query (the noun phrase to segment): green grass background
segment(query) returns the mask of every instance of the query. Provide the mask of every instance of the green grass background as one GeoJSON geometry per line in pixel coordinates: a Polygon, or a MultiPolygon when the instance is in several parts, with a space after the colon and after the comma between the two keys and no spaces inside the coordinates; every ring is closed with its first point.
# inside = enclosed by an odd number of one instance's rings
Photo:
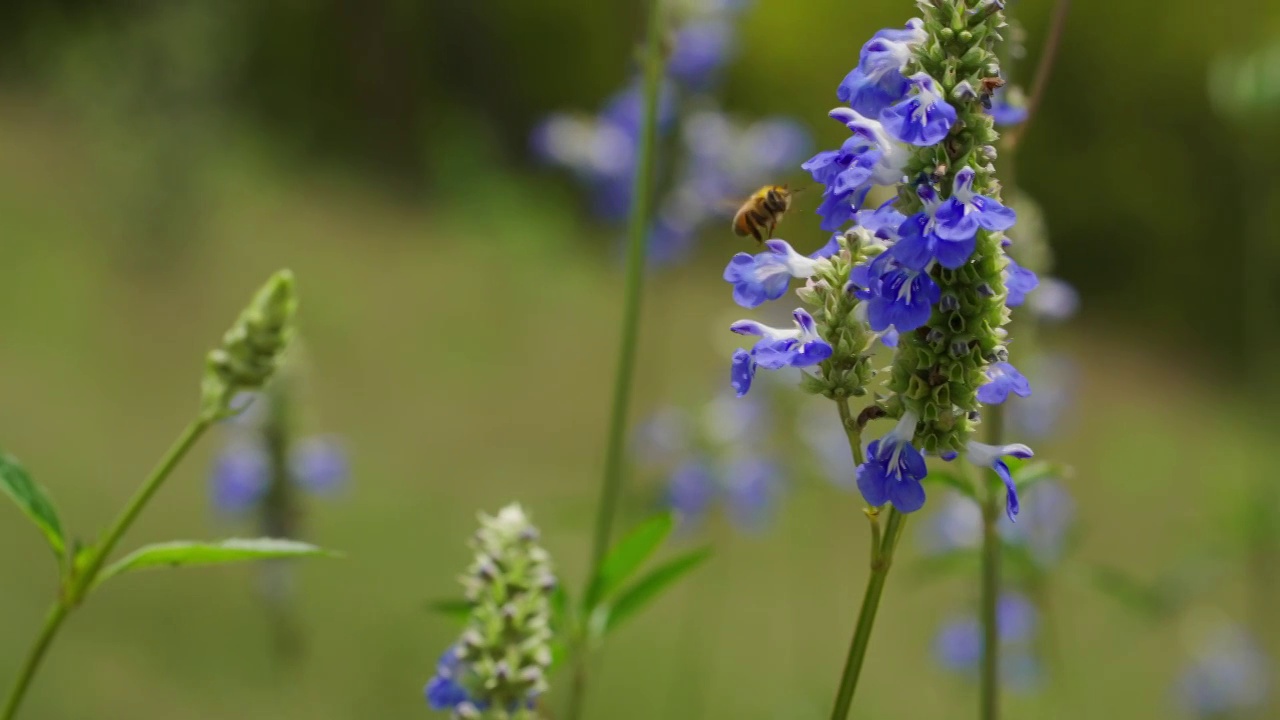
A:
{"type": "MultiPolygon", "coordinates": [[[[67,525],[87,540],[110,519],[195,408],[202,357],[264,277],[280,266],[297,272],[311,373],[310,430],[342,433],[354,454],[354,482],[346,498],[313,505],[307,537],[348,555],[299,566],[298,612],[308,632],[306,658],[289,669],[275,665],[249,570],[236,568],[149,573],[112,582],[67,624],[29,698],[24,717],[34,720],[160,719],[310,720],[429,717],[420,692],[456,627],[424,610],[425,600],[454,595],[475,513],[519,499],[541,525],[566,583],[581,584],[600,467],[622,277],[601,231],[581,225],[556,190],[498,175],[463,181],[436,198],[387,197],[342,176],[280,170],[239,144],[221,148],[209,170],[202,214],[158,271],[142,256],[121,251],[122,226],[90,139],[62,115],[21,95],[6,95],[0,111],[0,447],[20,457],[59,502],[67,525]],[[579,240],[585,232],[602,235],[595,252],[579,240]]],[[[1061,671],[1042,695],[1009,698],[1007,718],[1169,718],[1172,677],[1186,655],[1178,623],[1147,623],[1090,589],[1082,568],[1101,561],[1149,579],[1222,545],[1244,482],[1265,467],[1275,427],[1250,420],[1233,394],[1202,381],[1200,364],[1176,349],[1134,344],[1108,327],[1102,307],[1089,323],[1054,338],[1082,367],[1071,431],[1041,454],[1068,461],[1081,510],[1082,542],[1055,595],[1061,671]]],[[[588,716],[616,720],[663,718],[805,719],[826,717],[866,576],[867,534],[857,498],[811,482],[788,493],[775,524],[760,536],[742,536],[720,521],[703,530],[717,554],[690,582],[621,631],[598,659],[588,716]]],[[[924,583],[912,569],[919,547],[914,517],[880,615],[857,703],[857,717],[901,720],[970,717],[977,703],[969,685],[934,668],[928,650],[937,623],[974,597],[973,578],[924,583]]],[[[717,267],[739,245],[717,235],[700,265],[655,277],[647,289],[636,417],[668,401],[706,400],[721,379],[732,340],[722,328],[738,316],[717,267]]],[[[8,683],[56,588],[53,564],[37,533],[9,508],[0,507],[0,680],[8,683]]],[[[124,544],[245,532],[211,516],[205,473],[220,438],[214,433],[176,473],[124,544]]],[[[1202,607],[1239,608],[1239,574],[1228,566],[1202,607]]],[[[626,523],[642,516],[657,491],[652,478],[636,475],[627,496],[626,523]]]]}

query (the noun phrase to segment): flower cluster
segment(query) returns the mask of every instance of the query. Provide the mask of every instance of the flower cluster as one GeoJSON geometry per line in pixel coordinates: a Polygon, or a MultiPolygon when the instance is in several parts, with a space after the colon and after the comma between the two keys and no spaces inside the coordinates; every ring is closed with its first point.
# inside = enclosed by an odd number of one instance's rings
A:
{"type": "Polygon", "coordinates": [[[722,504],[734,525],[748,531],[760,530],[768,522],[782,489],[782,473],[778,463],[761,445],[760,438],[768,436],[763,427],[770,412],[764,401],[754,396],[741,403],[725,394],[710,402],[696,415],[675,407],[658,412],[641,427],[642,433],[637,444],[640,457],[649,465],[660,467],[666,479],[664,501],[675,513],[684,529],[702,523],[716,506],[722,504]]]}
{"type": "MultiPolygon", "coordinates": [[[[1040,669],[1033,645],[1039,621],[1037,609],[1027,597],[1016,593],[1006,593],[999,598],[996,608],[996,623],[1001,653],[1000,672],[1003,684],[1016,689],[1029,690],[1039,682],[1040,669]]],[[[939,631],[935,640],[935,653],[938,661],[945,669],[971,677],[976,677],[983,654],[982,627],[976,617],[966,616],[949,620],[939,631]]]]}
{"type": "MultiPolygon", "coordinates": [[[[669,191],[661,198],[648,245],[652,263],[673,263],[687,256],[700,229],[713,220],[726,221],[724,209],[800,161],[810,146],[809,133],[796,121],[778,116],[744,123],[720,111],[714,96],[719,77],[735,51],[733,25],[745,3],[720,0],[695,0],[672,7],[677,22],[659,109],[659,130],[675,130],[679,135],[679,158],[670,166],[669,191]]],[[[630,207],[641,114],[639,83],[635,83],[612,98],[595,118],[556,113],[541,122],[532,135],[533,150],[542,160],[572,170],[593,193],[595,213],[613,222],[626,216],[630,207]]]]}
{"type": "Polygon", "coordinates": [[[780,240],[771,240],[762,254],[735,256],[724,273],[738,303],[750,308],[783,296],[792,278],[807,280],[798,295],[818,311],[795,310],[795,328],[778,329],[743,320],[731,329],[761,337],[754,347],[734,353],[731,383],[740,396],[748,391],[756,369],[817,368],[805,383],[809,390],[834,398],[866,394],[871,340],[878,336],[897,348],[888,385],[893,394],[879,409],[899,421],[893,430],[867,447],[867,462],[857,469],[857,485],[870,505],[891,504],[904,513],[919,509],[925,501],[926,452],[948,461],[962,454],[973,464],[994,470],[1005,482],[1009,517],[1018,514],[1018,497],[1004,457],[1028,458],[1032,451],[1023,444],[989,445],[972,440],[983,406],[1030,395],[1030,384],[1009,361],[1006,347],[1010,297],[1019,300],[1037,284],[1033,273],[1012,264],[1004,251],[1017,214],[1002,203],[994,169],[996,133],[991,113],[994,93],[1003,83],[993,46],[1004,23],[1001,3],[995,0],[940,0],[921,4],[923,17],[910,20],[904,28],[882,30],[862,47],[858,64],[837,88],[837,97],[846,104],[828,113],[851,133],[838,150],[820,152],[801,166],[825,189],[818,211],[823,229],[836,232],[828,246],[807,258],[780,240]],[[896,196],[872,210],[866,202],[880,188],[896,196]]]}
{"type": "Polygon", "coordinates": [[[471,611],[466,631],[439,659],[436,672],[424,691],[432,709],[451,711],[456,718],[489,718],[493,720],[537,717],[533,710],[535,699],[547,689],[546,675],[552,660],[550,644],[552,638],[550,596],[556,585],[548,554],[538,543],[539,534],[517,503],[503,508],[496,516],[480,515],[481,526],[470,544],[477,556],[462,579],[471,611]]]}

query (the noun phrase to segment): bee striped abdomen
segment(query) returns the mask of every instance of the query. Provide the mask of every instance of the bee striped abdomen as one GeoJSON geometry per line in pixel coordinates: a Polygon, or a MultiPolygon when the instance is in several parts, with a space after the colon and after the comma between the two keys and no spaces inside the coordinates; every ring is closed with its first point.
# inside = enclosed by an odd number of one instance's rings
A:
{"type": "Polygon", "coordinates": [[[782,216],[790,207],[791,193],[783,186],[767,186],[755,192],[740,208],[734,218],[733,227],[735,234],[745,237],[750,236],[761,242],[768,240],[782,216]]]}

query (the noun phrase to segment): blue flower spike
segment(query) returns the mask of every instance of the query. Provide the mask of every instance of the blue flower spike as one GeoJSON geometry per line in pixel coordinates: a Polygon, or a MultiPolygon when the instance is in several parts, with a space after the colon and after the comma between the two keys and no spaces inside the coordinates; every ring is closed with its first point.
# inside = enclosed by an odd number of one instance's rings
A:
{"type": "Polygon", "coordinates": [[[1007,488],[1006,503],[1006,513],[1011,521],[1015,521],[1019,510],[1017,491],[1010,469],[1004,460],[1005,456],[1023,459],[1032,458],[1034,454],[1030,447],[1023,444],[1010,444],[997,446],[969,440],[967,444],[967,460],[976,467],[993,469],[1007,488]]]}
{"type": "Polygon", "coordinates": [[[977,393],[977,399],[982,403],[988,405],[1003,404],[1011,393],[1025,398],[1033,394],[1029,381],[1009,362],[1002,361],[991,364],[986,370],[988,382],[980,387],[977,393]]]}
{"type": "Polygon", "coordinates": [[[879,119],[891,136],[900,142],[920,147],[928,147],[938,144],[948,135],[957,118],[956,108],[942,98],[935,80],[926,73],[916,73],[908,79],[916,93],[882,111],[879,119]]]}
{"type": "Polygon", "coordinates": [[[900,512],[909,513],[920,509],[924,505],[926,494],[921,482],[928,472],[923,455],[912,444],[918,420],[914,413],[906,412],[895,428],[883,437],[871,442],[867,449],[867,461],[856,470],[857,485],[865,501],[875,507],[891,504],[900,512]]]}
{"type": "Polygon", "coordinates": [[[723,278],[734,286],[733,295],[735,302],[746,308],[754,308],[768,301],[776,300],[786,293],[792,279],[812,277],[824,261],[808,257],[797,252],[785,240],[771,239],[765,243],[765,250],[755,255],[740,252],[732,258],[724,271],[723,278]]]}

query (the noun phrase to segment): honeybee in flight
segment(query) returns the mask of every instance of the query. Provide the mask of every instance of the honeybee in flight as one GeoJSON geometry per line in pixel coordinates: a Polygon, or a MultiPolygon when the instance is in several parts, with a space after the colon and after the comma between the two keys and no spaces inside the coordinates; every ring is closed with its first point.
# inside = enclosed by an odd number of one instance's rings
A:
{"type": "Polygon", "coordinates": [[[739,208],[734,216],[732,225],[734,233],[741,237],[751,236],[761,243],[772,237],[775,228],[784,215],[791,207],[793,192],[785,185],[767,185],[754,192],[739,208]]]}

